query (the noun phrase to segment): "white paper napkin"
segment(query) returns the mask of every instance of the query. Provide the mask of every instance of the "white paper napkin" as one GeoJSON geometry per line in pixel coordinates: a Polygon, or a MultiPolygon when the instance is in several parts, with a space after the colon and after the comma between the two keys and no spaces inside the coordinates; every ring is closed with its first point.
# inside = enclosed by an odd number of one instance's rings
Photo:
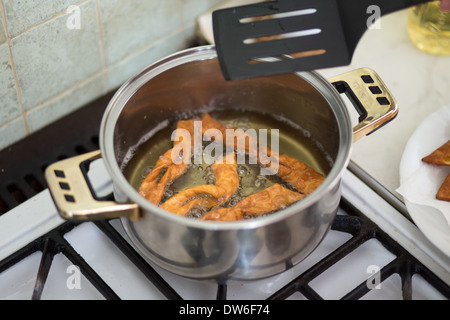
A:
{"type": "Polygon", "coordinates": [[[450,227],[450,202],[438,200],[435,196],[440,187],[447,176],[450,172],[450,167],[430,165],[432,164],[423,163],[419,167],[396,191],[403,196],[407,200],[412,203],[429,206],[439,210],[444,216],[450,227]]]}

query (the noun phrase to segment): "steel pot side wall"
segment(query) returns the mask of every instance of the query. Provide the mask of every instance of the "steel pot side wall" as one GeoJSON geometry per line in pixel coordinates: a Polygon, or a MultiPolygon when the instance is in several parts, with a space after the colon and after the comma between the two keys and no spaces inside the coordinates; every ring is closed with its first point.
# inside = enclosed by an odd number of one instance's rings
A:
{"type": "Polygon", "coordinates": [[[320,201],[301,212],[262,227],[221,230],[213,230],[177,224],[167,224],[166,220],[158,216],[147,214],[144,218],[144,223],[134,223],[128,220],[124,221],[125,226],[133,237],[134,244],[154,262],[161,267],[176,274],[192,279],[237,280],[256,280],[280,273],[299,263],[315,249],[328,231],[335,217],[340,199],[340,182],[326,194],[326,201],[320,201]]]}
{"type": "Polygon", "coordinates": [[[106,166],[113,179],[118,201],[131,201],[140,205],[144,217],[136,223],[122,218],[126,230],[134,243],[147,258],[169,271],[186,277],[200,279],[232,279],[247,280],[267,277],[283,271],[299,262],[312,252],[325,236],[336,214],[340,198],[341,175],[348,162],[352,139],[352,131],[349,117],[344,104],[332,86],[317,74],[311,73],[300,76],[294,74],[228,82],[223,79],[213,48],[206,48],[179,53],[152,65],[123,86],[112,100],[105,114],[100,132],[100,143],[106,166]],[[196,221],[168,213],[145,201],[127,182],[120,169],[143,139],[150,131],[168,120],[191,117],[194,112],[207,111],[212,108],[241,108],[282,116],[306,130],[321,146],[332,163],[326,180],[315,192],[298,203],[276,214],[243,222],[228,223],[196,221]]]}

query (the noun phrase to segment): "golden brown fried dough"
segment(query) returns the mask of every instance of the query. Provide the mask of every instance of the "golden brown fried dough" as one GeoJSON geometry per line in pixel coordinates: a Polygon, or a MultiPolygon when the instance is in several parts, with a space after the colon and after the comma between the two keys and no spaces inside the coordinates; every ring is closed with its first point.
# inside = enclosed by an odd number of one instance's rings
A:
{"type": "MultiPolygon", "coordinates": [[[[272,169],[272,164],[276,164],[276,174],[296,189],[298,192],[287,189],[279,184],[275,184],[268,188],[245,198],[233,207],[216,209],[208,212],[203,216],[202,220],[231,221],[241,220],[247,216],[256,216],[280,210],[302,199],[313,191],[321,184],[325,177],[302,162],[285,154],[280,154],[265,146],[259,145],[254,137],[247,135],[244,131],[228,127],[210,116],[209,114],[205,114],[202,119],[202,134],[210,139],[222,137],[224,143],[239,151],[243,151],[250,155],[256,155],[257,161],[261,166],[272,169]],[[227,138],[227,129],[233,130],[234,142],[227,138]],[[207,130],[214,129],[218,137],[213,136],[215,132],[207,130]],[[242,144],[237,142],[246,141],[242,144]]],[[[215,179],[215,185],[203,185],[192,187],[180,192],[160,205],[167,186],[183,174],[186,170],[188,165],[186,161],[176,162],[182,158],[191,157],[194,139],[191,139],[191,145],[180,144],[184,139],[182,133],[176,133],[174,146],[159,158],[153,170],[146,176],[139,189],[140,194],[152,203],[168,211],[178,215],[187,215],[191,210],[196,209],[207,211],[226,204],[237,191],[239,187],[239,177],[237,171],[236,154],[232,151],[222,159],[211,166],[215,179]],[[163,170],[167,171],[162,174],[163,170]]],[[[194,136],[194,123],[195,119],[178,121],[177,129],[185,129],[184,133],[194,136]]]]}
{"type": "MultiPolygon", "coordinates": [[[[258,149],[263,149],[263,154],[267,155],[273,161],[278,161],[277,166],[278,170],[277,175],[287,182],[298,191],[308,195],[312,193],[325,179],[325,177],[301,161],[287,155],[275,152],[266,146],[257,145],[254,137],[249,136],[242,132],[240,133],[244,136],[237,137],[245,141],[244,151],[247,153],[252,153],[252,147],[258,146],[258,149]]],[[[235,129],[226,126],[206,113],[202,119],[202,132],[204,135],[206,131],[210,129],[218,129],[222,134],[224,143],[228,143],[227,136],[227,129],[235,129]]],[[[257,155],[257,162],[266,167],[270,167],[271,163],[262,162],[260,158],[260,152],[255,152],[257,155]]],[[[237,144],[232,146],[236,148],[240,148],[237,144]]]]}
{"type": "Polygon", "coordinates": [[[234,151],[224,157],[221,162],[214,163],[211,167],[216,179],[215,185],[202,185],[189,188],[172,197],[162,204],[161,208],[173,213],[180,215],[186,215],[191,209],[209,210],[214,207],[223,204],[228,201],[231,197],[239,188],[239,178],[237,172],[237,166],[234,151]]]}
{"type": "Polygon", "coordinates": [[[450,140],[445,143],[445,144],[441,146],[430,154],[423,158],[422,161],[436,165],[441,165],[450,166],[450,140]]]}
{"type": "Polygon", "coordinates": [[[302,162],[296,159],[286,155],[280,154],[279,158],[280,166],[279,164],[278,174],[281,178],[287,182],[297,190],[307,195],[311,194],[314,190],[318,188],[325,179],[325,177],[317,172],[313,169],[302,162]]]}
{"type": "Polygon", "coordinates": [[[284,208],[304,198],[304,195],[294,191],[285,188],[279,184],[274,184],[274,185],[247,197],[237,203],[234,207],[226,208],[222,208],[210,211],[203,216],[201,220],[224,221],[234,221],[243,219],[246,215],[255,216],[273,212],[284,208]]]}
{"type": "MultiPolygon", "coordinates": [[[[150,202],[158,206],[165,192],[166,186],[182,175],[187,170],[187,163],[181,161],[178,165],[173,162],[173,154],[174,149],[169,149],[164,155],[160,156],[153,169],[146,177],[139,187],[139,193],[150,202]],[[158,182],[158,178],[163,169],[167,169],[167,170],[158,182]]],[[[194,132],[194,119],[190,120],[186,120],[178,121],[177,125],[177,129],[187,129],[193,138],[194,132]]],[[[183,141],[176,136],[174,144],[174,147],[183,141]]],[[[191,150],[184,155],[190,157],[191,150]]],[[[179,148],[180,153],[184,151],[184,148],[179,148]]],[[[192,138],[191,145],[194,143],[192,138]]]]}
{"type": "Polygon", "coordinates": [[[436,195],[437,200],[450,201],[450,173],[446,178],[438,191],[436,195]]]}

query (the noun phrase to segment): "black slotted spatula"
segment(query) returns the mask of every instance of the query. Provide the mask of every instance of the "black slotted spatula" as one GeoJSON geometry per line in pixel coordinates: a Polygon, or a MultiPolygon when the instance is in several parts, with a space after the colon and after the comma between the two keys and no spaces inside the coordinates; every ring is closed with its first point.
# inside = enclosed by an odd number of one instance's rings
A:
{"type": "Polygon", "coordinates": [[[224,77],[228,80],[256,77],[341,66],[350,64],[355,49],[360,39],[369,26],[368,22],[377,8],[380,16],[426,2],[431,0],[279,0],[258,3],[232,8],[218,10],[213,12],[213,27],[215,44],[219,60],[224,77]]]}

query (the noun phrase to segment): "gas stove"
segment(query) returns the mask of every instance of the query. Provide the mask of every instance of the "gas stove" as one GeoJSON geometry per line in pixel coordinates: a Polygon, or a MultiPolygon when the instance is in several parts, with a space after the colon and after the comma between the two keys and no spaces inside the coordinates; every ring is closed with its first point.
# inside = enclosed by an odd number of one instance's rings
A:
{"type": "MultiPolygon", "coordinates": [[[[98,130],[103,112],[112,95],[110,93],[0,153],[0,299],[133,299],[240,300],[393,299],[450,299],[450,258],[433,246],[409,219],[403,203],[352,162],[344,174],[342,199],[338,214],[330,231],[320,245],[304,260],[287,271],[269,278],[246,282],[232,281],[223,283],[191,280],[169,273],[143,258],[128,238],[119,220],[88,222],[68,222],[59,217],[42,174],[47,165],[60,159],[98,149],[98,130]]],[[[112,184],[101,159],[93,164],[89,175],[97,194],[111,194],[112,184]]]]}

